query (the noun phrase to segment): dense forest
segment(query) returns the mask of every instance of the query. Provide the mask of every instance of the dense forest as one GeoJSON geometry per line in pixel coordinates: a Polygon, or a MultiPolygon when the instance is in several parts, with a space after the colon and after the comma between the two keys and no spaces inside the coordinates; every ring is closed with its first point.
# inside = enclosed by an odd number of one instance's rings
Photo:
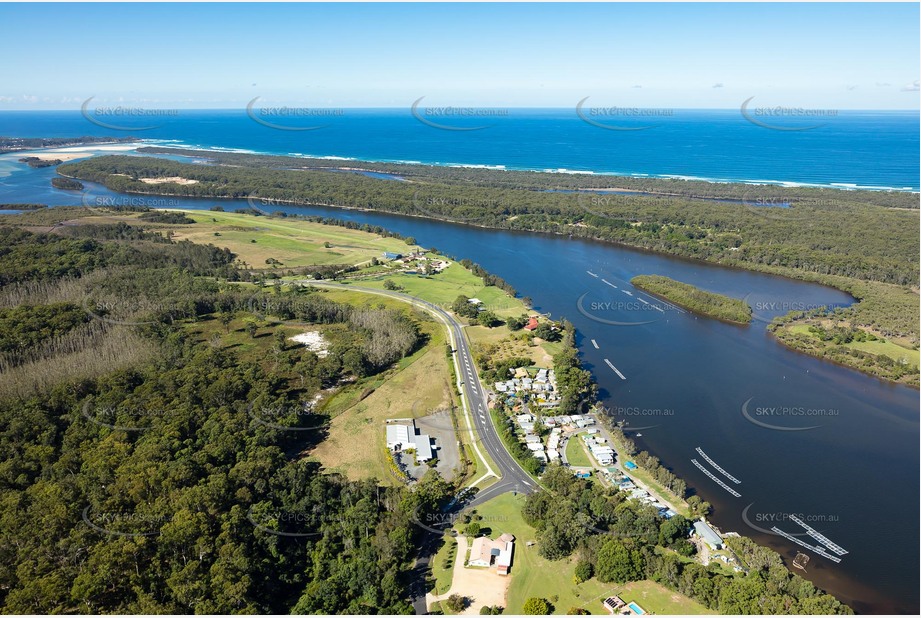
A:
{"type": "Polygon", "coordinates": [[[373,375],[423,343],[410,314],[369,305],[343,305],[314,290],[263,291],[234,284],[233,254],[214,247],[177,242],[134,228],[117,224],[68,227],[50,235],[0,227],[0,507],[0,606],[8,613],[411,613],[406,592],[418,528],[411,519],[442,504],[454,490],[433,472],[411,489],[345,480],[296,455],[326,434],[308,405],[317,392],[361,375],[373,375]],[[287,342],[291,324],[322,327],[332,346],[326,358],[287,342]],[[226,335],[246,332],[255,352],[221,342],[226,335]]]}
{"type": "Polygon", "coordinates": [[[138,148],[140,153],[182,155],[206,160],[214,164],[283,169],[354,171],[370,171],[396,175],[403,178],[492,187],[539,190],[564,190],[620,188],[631,191],[705,199],[741,200],[756,190],[762,203],[793,204],[824,201],[919,209],[917,196],[906,192],[856,192],[808,187],[791,187],[775,185],[753,185],[733,183],[718,183],[670,178],[643,178],[589,174],[565,174],[466,167],[360,161],[344,167],[341,161],[303,157],[291,157],[152,146],[138,148]]]}
{"type": "Polygon", "coordinates": [[[522,512],[526,522],[536,529],[540,555],[550,560],[559,560],[571,556],[577,556],[576,576],[583,580],[595,577],[601,582],[625,583],[649,578],[690,597],[721,614],[852,614],[851,610],[831,596],[820,592],[811,583],[785,569],[779,555],[744,538],[730,539],[747,572],[730,574],[719,566],[705,566],[685,559],[695,553],[695,547],[686,539],[692,523],[679,514],[669,519],[658,518],[654,508],[626,499],[623,492],[607,489],[596,483],[574,477],[570,471],[558,465],[550,465],[542,478],[542,489],[528,497],[522,512]]]}
{"type": "MultiPolygon", "coordinates": [[[[196,151],[211,163],[182,163],[165,159],[117,156],[103,157],[59,166],[60,173],[99,182],[116,191],[196,196],[246,198],[254,202],[334,206],[386,211],[504,229],[527,230],[594,239],[805,280],[835,287],[853,295],[860,302],[832,316],[843,327],[861,327],[914,348],[921,342],[917,317],[919,264],[918,196],[906,193],[701,183],[674,180],[644,179],[385,164],[361,164],[365,168],[395,174],[412,182],[373,178],[357,173],[345,173],[331,161],[196,151]],[[196,180],[197,184],[144,184],[139,178],[176,176],[196,180]],[[620,192],[611,192],[612,181],[620,192]]],[[[849,354],[836,356],[837,361],[885,378],[889,371],[875,369],[869,358],[849,354]]],[[[786,344],[811,354],[804,341],[790,339],[786,344]]]]}
{"type": "MultiPolygon", "coordinates": [[[[150,157],[105,156],[59,166],[59,173],[101,183],[115,191],[208,197],[268,199],[291,203],[354,207],[438,218],[492,227],[549,232],[606,240],[677,255],[749,267],[781,267],[819,275],[833,275],[905,285],[917,285],[919,241],[916,231],[918,213],[907,206],[912,197],[901,198],[901,210],[851,201],[847,192],[838,192],[839,199],[799,203],[793,208],[747,207],[743,204],[660,195],[606,195],[445,183],[430,179],[409,183],[327,171],[235,167],[186,163],[150,157]],[[139,179],[170,177],[197,180],[195,184],[160,183],[152,187],[139,179]]],[[[860,200],[882,199],[862,191],[860,200]]]]}
{"type": "MultiPolygon", "coordinates": [[[[148,223],[182,223],[183,214],[144,212],[138,224],[98,223],[51,227],[53,234],[0,226],[0,519],[5,533],[0,537],[0,607],[11,613],[411,613],[407,592],[420,529],[412,521],[444,507],[457,490],[432,471],[412,487],[386,487],[375,481],[352,482],[299,456],[323,438],[329,420],[312,408],[318,394],[360,377],[376,375],[423,344],[413,311],[333,301],[326,292],[308,287],[252,286],[227,249],[176,241],[142,226],[148,223]],[[288,337],[308,326],[321,329],[330,346],[325,357],[289,342],[288,337]]],[[[747,544],[749,574],[733,576],[684,561],[695,550],[687,540],[688,520],[664,520],[615,491],[575,479],[569,472],[551,465],[541,479],[545,489],[527,499],[525,519],[538,530],[539,551],[550,560],[578,554],[584,576],[617,583],[650,577],[719,611],[845,613],[849,609],[785,570],[774,553],[747,544]]],[[[573,326],[563,320],[555,333],[564,345],[553,361],[566,410],[595,399],[595,386],[575,355],[573,326]]],[[[675,492],[684,493],[684,483],[641,452],[635,458],[675,492]]],[[[19,216],[53,223],[87,214],[85,209],[52,209],[19,216]]],[[[494,285],[504,284],[479,268],[478,274],[494,285]]],[[[512,451],[524,462],[539,463],[531,455],[512,451]]]]}
{"type": "Polygon", "coordinates": [[[632,278],[631,282],[634,286],[651,294],[665,299],[698,314],[722,320],[743,324],[747,324],[751,321],[752,309],[745,301],[705,291],[688,284],[658,275],[640,275],[632,278]]]}

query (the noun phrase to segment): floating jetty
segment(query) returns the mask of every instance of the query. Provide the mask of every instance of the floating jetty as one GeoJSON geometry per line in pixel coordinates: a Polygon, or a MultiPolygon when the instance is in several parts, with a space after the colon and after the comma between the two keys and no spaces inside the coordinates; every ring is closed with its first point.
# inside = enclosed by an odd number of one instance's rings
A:
{"type": "Polygon", "coordinates": [[[771,528],[772,532],[773,532],[815,553],[836,563],[841,563],[841,558],[827,553],[823,547],[816,547],[805,542],[780,529],[775,526],[771,528]]]}
{"type": "Polygon", "coordinates": [[[789,519],[805,529],[808,535],[821,543],[834,553],[840,556],[848,554],[848,552],[814,529],[793,515],[789,515],[789,519]]]}
{"type": "Polygon", "coordinates": [[[709,464],[719,472],[731,481],[737,484],[741,484],[741,481],[732,476],[717,464],[699,447],[697,447],[696,450],[709,464]]]}
{"type": "Polygon", "coordinates": [[[805,572],[806,570],[806,566],[810,560],[810,558],[808,555],[798,551],[796,557],[793,562],[793,566],[802,570],[805,572]]]}
{"type": "Polygon", "coordinates": [[[694,465],[708,476],[712,480],[728,492],[735,497],[741,497],[741,494],[736,491],[714,475],[695,459],[691,459],[691,461],[694,465]]]}
{"type": "Polygon", "coordinates": [[[598,275],[590,271],[585,271],[591,276],[597,278],[598,276],[598,275]]]}
{"type": "Polygon", "coordinates": [[[602,278],[601,281],[606,284],[616,289],[619,287],[610,282],[605,279],[602,278]]]}
{"type": "Polygon", "coordinates": [[[649,303],[641,298],[637,297],[638,301],[642,303],[648,305],[649,303]]]}
{"type": "Polygon", "coordinates": [[[633,293],[629,291],[625,290],[620,290],[624,293],[630,296],[633,296],[633,293]]]}
{"type": "Polygon", "coordinates": [[[664,313],[664,310],[660,307],[654,304],[652,305],[651,305],[654,309],[664,313]]]}
{"type": "Polygon", "coordinates": [[[613,365],[609,359],[605,358],[604,361],[622,380],[626,380],[626,377],[613,365]]]}
{"type": "Polygon", "coordinates": [[[591,338],[591,342],[595,349],[599,349],[599,345],[597,344],[596,340],[592,339],[591,338]]]}

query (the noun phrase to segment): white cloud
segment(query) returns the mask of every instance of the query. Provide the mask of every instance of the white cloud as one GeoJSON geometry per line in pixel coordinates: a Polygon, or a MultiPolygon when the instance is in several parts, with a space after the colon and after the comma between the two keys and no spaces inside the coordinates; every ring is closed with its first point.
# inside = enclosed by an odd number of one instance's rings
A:
{"type": "Polygon", "coordinates": [[[917,91],[921,90],[921,81],[915,80],[914,82],[907,84],[900,89],[903,91],[917,91]]]}
{"type": "Polygon", "coordinates": [[[717,83],[716,83],[711,87],[714,88],[723,88],[724,86],[725,85],[721,82],[717,83]]]}

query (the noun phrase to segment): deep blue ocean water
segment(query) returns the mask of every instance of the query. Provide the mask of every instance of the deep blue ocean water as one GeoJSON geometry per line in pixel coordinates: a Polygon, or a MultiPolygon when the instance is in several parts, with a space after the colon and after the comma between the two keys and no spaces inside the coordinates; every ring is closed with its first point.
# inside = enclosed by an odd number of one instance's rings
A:
{"type": "Polygon", "coordinates": [[[687,177],[716,181],[745,181],[919,191],[919,112],[840,111],[837,115],[818,118],[759,118],[776,129],[749,122],[739,110],[675,110],[673,115],[653,118],[589,118],[614,129],[599,128],[580,118],[575,109],[533,110],[511,109],[506,116],[477,118],[420,116],[444,127],[480,129],[459,131],[436,128],[417,119],[408,109],[342,110],[342,115],[325,117],[270,117],[271,124],[288,127],[323,126],[315,130],[293,131],[267,127],[248,116],[246,110],[179,110],[175,116],[150,118],[132,117],[93,117],[126,130],[109,130],[91,122],[78,111],[40,112],[0,112],[0,135],[25,137],[128,136],[167,141],[167,145],[235,149],[252,152],[450,165],[492,166],[513,169],[587,171],[622,175],[687,177]],[[152,125],[157,128],[142,130],[128,129],[152,125]]]}

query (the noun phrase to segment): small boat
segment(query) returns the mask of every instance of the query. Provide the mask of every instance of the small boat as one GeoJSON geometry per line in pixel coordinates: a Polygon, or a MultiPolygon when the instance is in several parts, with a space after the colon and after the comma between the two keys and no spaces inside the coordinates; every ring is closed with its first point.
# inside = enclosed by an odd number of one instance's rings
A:
{"type": "Polygon", "coordinates": [[[643,434],[641,433],[637,433],[636,436],[638,437],[642,437],[643,434]]]}

